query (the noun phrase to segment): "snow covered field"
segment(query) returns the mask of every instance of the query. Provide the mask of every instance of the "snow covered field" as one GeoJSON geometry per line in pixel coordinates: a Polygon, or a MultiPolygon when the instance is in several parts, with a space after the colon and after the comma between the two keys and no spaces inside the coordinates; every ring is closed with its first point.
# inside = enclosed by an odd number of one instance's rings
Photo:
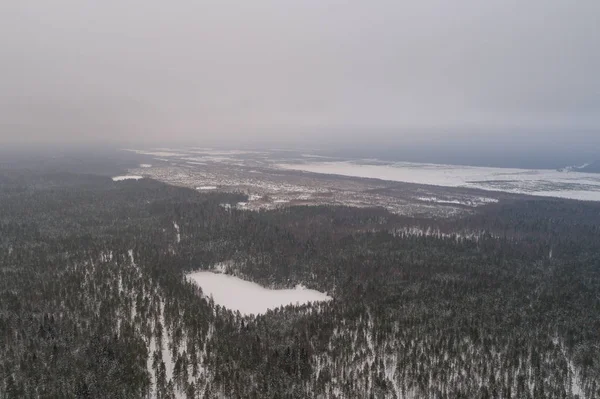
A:
{"type": "Polygon", "coordinates": [[[448,187],[457,187],[474,188],[512,193],[596,201],[600,201],[600,174],[550,170],[534,170],[430,164],[406,163],[373,164],[368,162],[352,161],[338,162],[284,163],[276,165],[281,169],[296,170],[317,173],[369,178],[448,187]]]}
{"type": "Polygon", "coordinates": [[[318,291],[306,289],[300,286],[293,289],[274,290],[265,288],[255,283],[243,280],[234,276],[206,271],[187,274],[187,279],[195,283],[202,288],[203,292],[207,297],[212,296],[216,304],[223,306],[233,311],[239,311],[244,315],[256,314],[256,315],[265,313],[269,310],[288,305],[301,305],[311,302],[332,300],[327,295],[318,291]]]}

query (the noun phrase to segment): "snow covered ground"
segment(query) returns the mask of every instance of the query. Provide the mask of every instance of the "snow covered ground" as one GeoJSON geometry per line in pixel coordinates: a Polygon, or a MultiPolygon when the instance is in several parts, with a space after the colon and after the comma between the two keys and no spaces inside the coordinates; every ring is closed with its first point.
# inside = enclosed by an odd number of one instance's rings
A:
{"type": "Polygon", "coordinates": [[[596,201],[600,201],[600,174],[586,173],[570,171],[544,170],[534,170],[431,164],[407,163],[371,164],[367,162],[355,161],[336,162],[284,163],[276,165],[281,169],[296,170],[317,173],[378,179],[448,187],[455,187],[474,188],[512,193],[596,201]]]}
{"type": "Polygon", "coordinates": [[[275,309],[281,306],[292,305],[300,305],[312,302],[332,300],[330,296],[315,290],[306,289],[300,286],[293,289],[274,290],[263,287],[255,283],[243,280],[234,276],[205,271],[188,274],[186,278],[200,286],[206,296],[212,296],[216,304],[223,306],[233,311],[239,311],[242,315],[259,314],[265,313],[270,309],[275,309]]]}
{"type": "Polygon", "coordinates": [[[135,175],[125,175],[123,176],[116,176],[111,179],[114,181],[135,180],[139,180],[143,178],[143,176],[135,175]]]}

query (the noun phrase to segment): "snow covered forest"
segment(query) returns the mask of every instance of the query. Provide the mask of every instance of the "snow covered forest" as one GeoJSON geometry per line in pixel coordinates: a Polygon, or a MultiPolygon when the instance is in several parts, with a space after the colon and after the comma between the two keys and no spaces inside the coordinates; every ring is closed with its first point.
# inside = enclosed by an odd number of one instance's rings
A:
{"type": "Polygon", "coordinates": [[[0,398],[502,398],[600,398],[600,204],[547,198],[503,201],[482,206],[468,216],[444,219],[399,216],[382,209],[321,206],[302,206],[255,212],[224,206],[247,200],[244,194],[207,192],[175,187],[149,179],[117,181],[100,176],[3,168],[0,172],[0,398]],[[211,269],[220,262],[228,264],[226,272],[269,288],[292,288],[298,285],[328,293],[332,301],[273,310],[258,316],[245,316],[217,305],[184,277],[188,272],[211,269]]]}

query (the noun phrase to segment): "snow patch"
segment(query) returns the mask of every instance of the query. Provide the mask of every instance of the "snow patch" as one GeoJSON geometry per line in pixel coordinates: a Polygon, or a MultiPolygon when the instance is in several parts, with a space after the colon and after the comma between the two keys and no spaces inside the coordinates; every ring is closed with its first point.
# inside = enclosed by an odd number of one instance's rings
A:
{"type": "Polygon", "coordinates": [[[118,181],[131,180],[138,180],[143,179],[143,176],[135,175],[125,175],[123,176],[116,176],[111,179],[116,182],[118,181]]]}
{"type": "Polygon", "coordinates": [[[176,231],[176,239],[177,243],[180,243],[181,241],[180,227],[179,226],[174,220],[173,223],[173,224],[176,231]]]}

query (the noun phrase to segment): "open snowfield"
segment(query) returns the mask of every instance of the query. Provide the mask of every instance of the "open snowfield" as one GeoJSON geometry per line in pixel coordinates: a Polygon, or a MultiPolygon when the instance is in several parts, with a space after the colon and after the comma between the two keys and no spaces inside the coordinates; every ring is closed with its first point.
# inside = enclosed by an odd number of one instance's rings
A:
{"type": "Polygon", "coordinates": [[[595,201],[600,201],[600,174],[586,173],[570,171],[544,170],[534,170],[482,167],[410,163],[403,163],[375,164],[357,161],[337,162],[283,163],[276,165],[282,169],[365,178],[373,178],[401,182],[451,187],[474,188],[512,193],[595,201]]]}
{"type": "Polygon", "coordinates": [[[256,315],[265,313],[270,309],[275,309],[281,306],[292,305],[300,305],[312,302],[332,300],[330,296],[315,290],[306,289],[299,286],[294,289],[272,290],[251,282],[226,274],[203,271],[187,274],[187,279],[196,283],[207,297],[212,296],[216,304],[220,305],[234,311],[238,311],[244,315],[256,315]]]}

